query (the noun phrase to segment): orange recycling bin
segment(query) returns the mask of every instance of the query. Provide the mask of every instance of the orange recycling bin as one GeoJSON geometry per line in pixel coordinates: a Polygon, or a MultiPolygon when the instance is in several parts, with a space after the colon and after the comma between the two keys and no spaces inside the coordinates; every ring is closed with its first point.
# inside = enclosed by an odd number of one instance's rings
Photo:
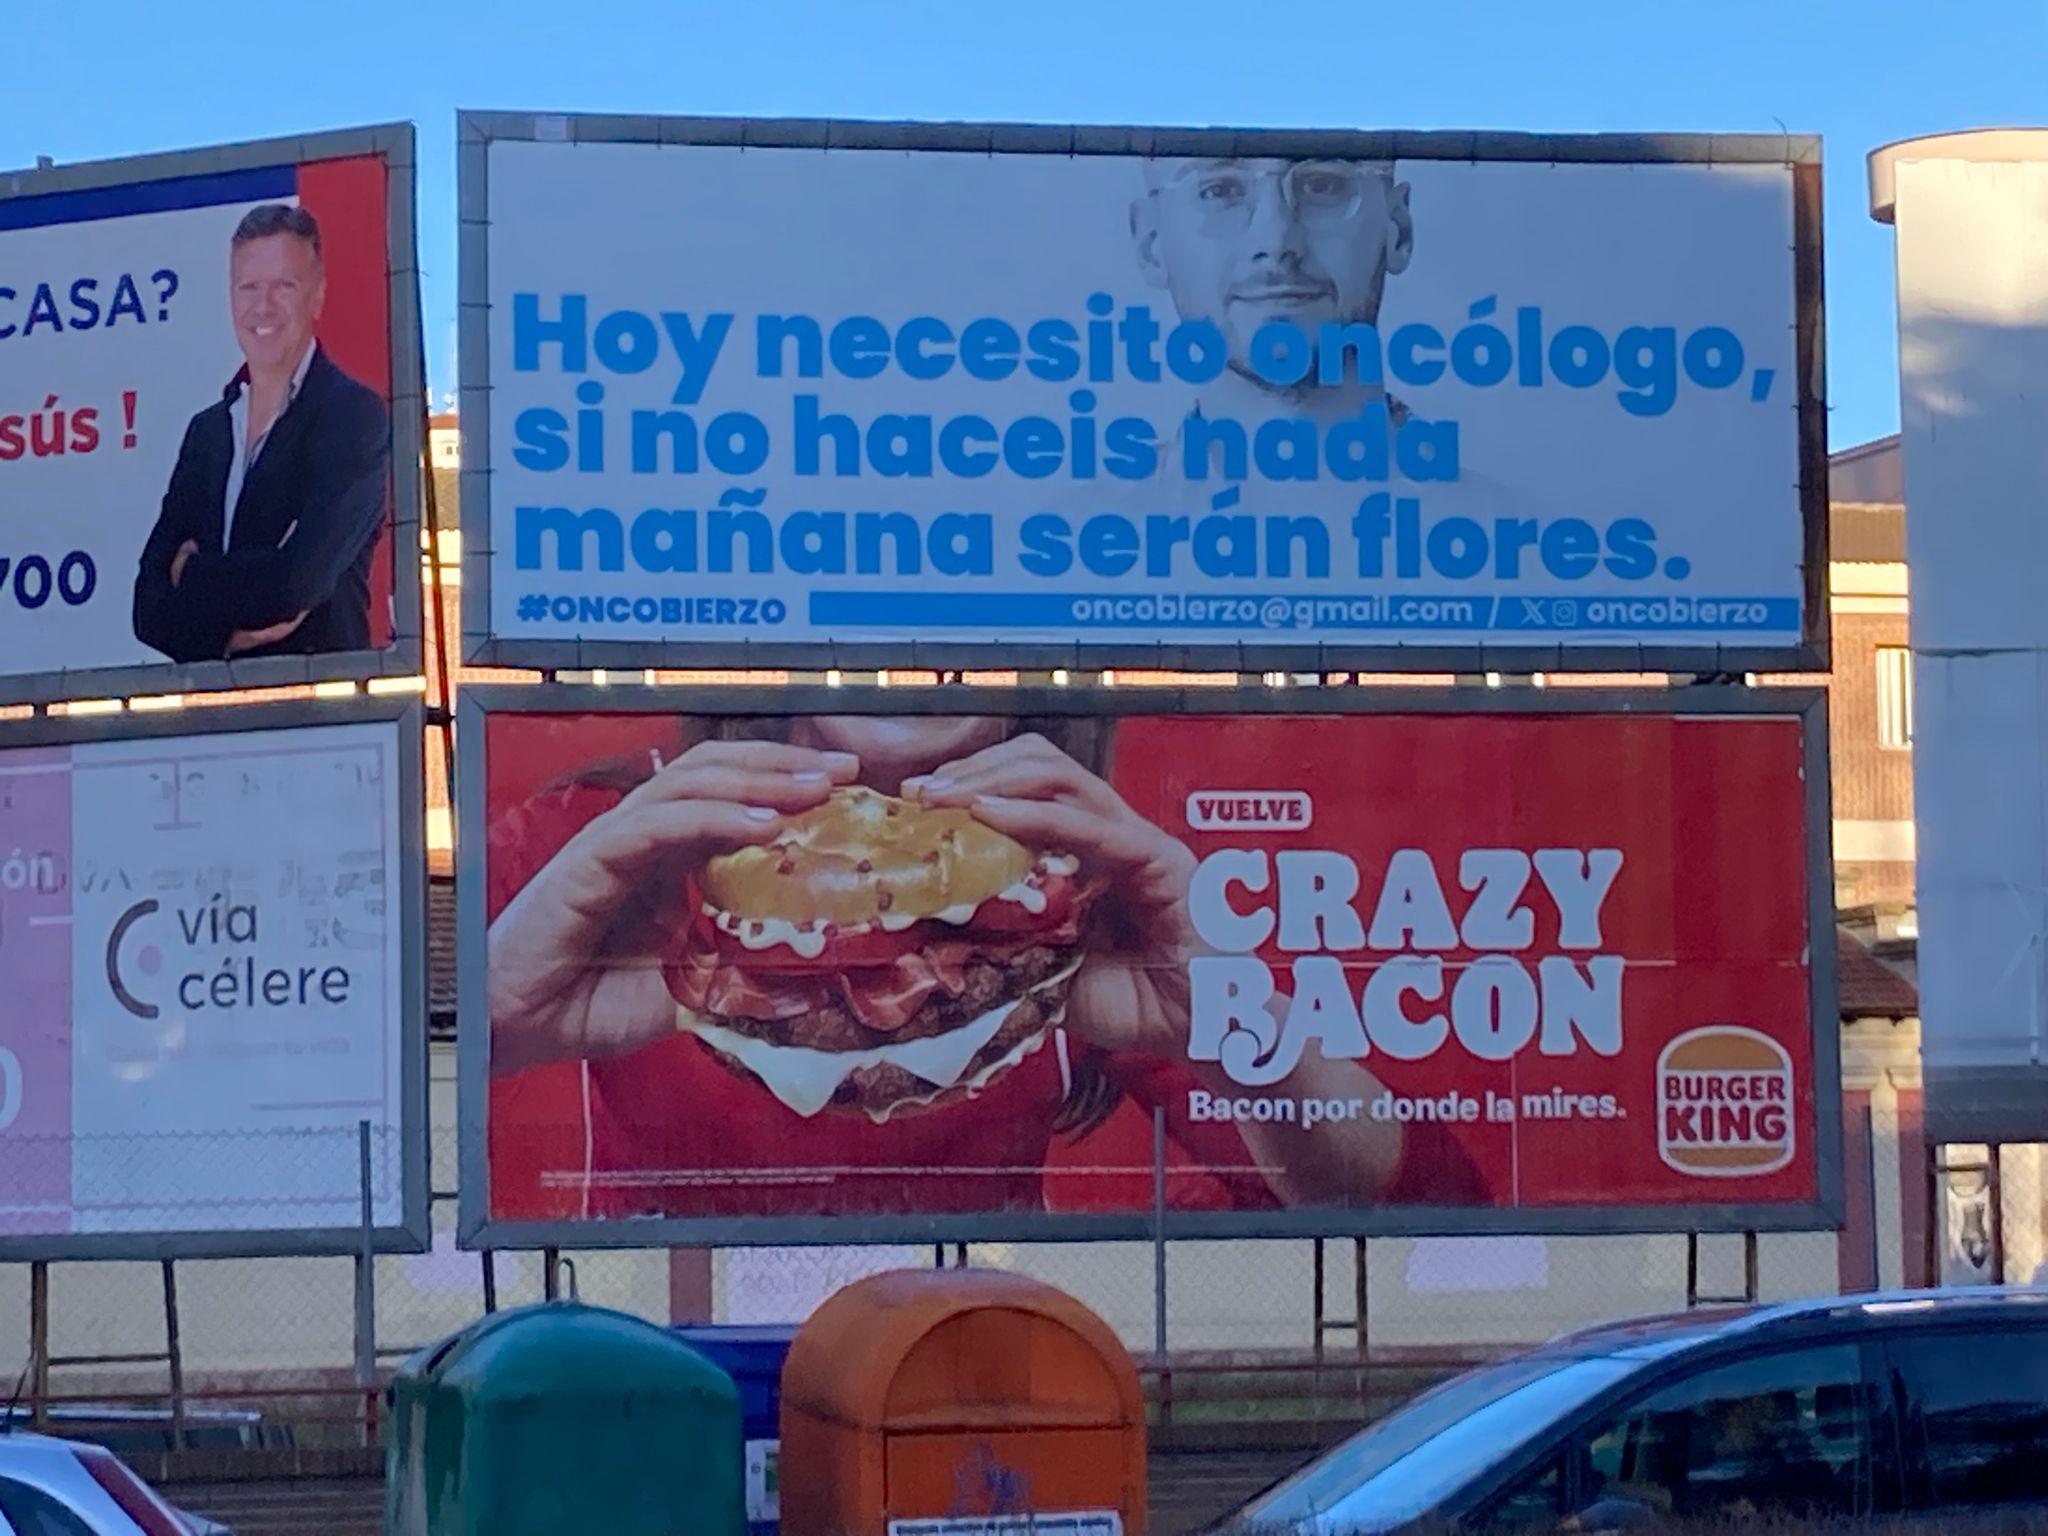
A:
{"type": "Polygon", "coordinates": [[[781,1401],[780,1497],[783,1536],[1008,1536],[1022,1529],[1043,1536],[1143,1536],[1146,1512],[1146,1436],[1143,1394],[1129,1354],[1111,1329],[1082,1303],[1043,1283],[997,1269],[899,1270],[860,1280],[829,1297],[798,1333],[784,1366],[781,1401]]]}

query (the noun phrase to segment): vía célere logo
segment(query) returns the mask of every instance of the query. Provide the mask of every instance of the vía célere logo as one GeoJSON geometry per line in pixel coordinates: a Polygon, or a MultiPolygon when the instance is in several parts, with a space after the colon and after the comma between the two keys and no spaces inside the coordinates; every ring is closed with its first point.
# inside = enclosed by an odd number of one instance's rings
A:
{"type": "Polygon", "coordinates": [[[1657,1071],[1657,1106],[1660,1157],[1673,1170],[1700,1177],[1741,1177],[1770,1173],[1790,1164],[1794,1148],[1792,1061],[1781,1045],[1758,1031],[1731,1024],[1695,1028],[1672,1039],[1660,1054],[1657,1071]]]}

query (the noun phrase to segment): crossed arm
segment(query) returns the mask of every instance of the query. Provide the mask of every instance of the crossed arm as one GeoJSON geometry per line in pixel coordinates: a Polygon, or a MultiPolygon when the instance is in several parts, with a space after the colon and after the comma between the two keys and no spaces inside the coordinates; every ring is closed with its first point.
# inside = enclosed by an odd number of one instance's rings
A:
{"type": "Polygon", "coordinates": [[[333,593],[340,578],[382,526],[390,439],[388,419],[380,402],[368,397],[346,400],[333,429],[311,447],[306,474],[294,489],[297,510],[277,547],[218,550],[201,543],[200,533],[211,525],[194,442],[198,419],[188,429],[157,521],[140,559],[134,594],[134,626],[137,637],[177,662],[219,659],[282,640],[333,593]]]}

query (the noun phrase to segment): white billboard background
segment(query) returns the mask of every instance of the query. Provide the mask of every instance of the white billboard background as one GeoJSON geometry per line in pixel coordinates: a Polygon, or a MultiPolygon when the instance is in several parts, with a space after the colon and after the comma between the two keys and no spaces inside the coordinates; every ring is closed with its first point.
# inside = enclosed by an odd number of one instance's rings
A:
{"type": "Polygon", "coordinates": [[[12,327],[0,348],[0,559],[0,672],[18,674],[165,663],[165,656],[135,638],[132,625],[133,582],[190,418],[215,402],[242,363],[229,311],[229,238],[245,213],[264,202],[297,203],[289,191],[240,202],[0,231],[0,288],[14,289],[14,298],[0,297],[0,327],[12,327]],[[81,327],[69,291],[80,280],[95,280],[99,323],[81,327]],[[112,313],[124,275],[132,281],[141,310],[112,313]],[[59,325],[34,314],[38,288],[49,285],[59,325]],[[70,600],[82,587],[76,555],[90,560],[94,586],[84,602],[70,600]],[[90,433],[81,430],[80,412],[90,412],[90,433]],[[134,395],[132,424],[123,395],[134,395]],[[55,581],[70,558],[67,583],[55,581]]]}
{"type": "Polygon", "coordinates": [[[1915,662],[1914,791],[1917,844],[1918,965],[1930,1135],[1945,1142],[2040,1141],[2048,1112],[2048,828],[2040,792],[2048,766],[2048,606],[2040,598],[2048,566],[2048,172],[2048,132],[1969,136],[1879,153],[1895,158],[1895,212],[1900,320],[1902,437],[1915,662]]]}
{"type": "MultiPolygon", "coordinates": [[[[1134,157],[543,143],[493,139],[488,148],[489,462],[490,531],[490,625],[503,638],[706,642],[1017,641],[1196,644],[1791,645],[1800,640],[1803,603],[1793,176],[1790,166],[1401,161],[1395,175],[1411,189],[1413,261],[1386,282],[1378,329],[1388,344],[1411,322],[1435,326],[1448,361],[1468,327],[1494,325],[1514,360],[1504,382],[1476,387],[1491,340],[1473,332],[1467,368],[1390,390],[1418,419],[1457,425],[1460,465],[1456,481],[1367,480],[1295,482],[1252,468],[1233,502],[1211,504],[1232,482],[1185,483],[1173,444],[1190,409],[1257,427],[1274,416],[1340,421],[1330,391],[1287,400],[1228,373],[1214,384],[1134,381],[1120,356],[1113,381],[969,378],[908,379],[893,361],[878,378],[807,378],[757,376],[757,316],[811,316],[826,335],[845,317],[872,316],[894,336],[905,320],[934,316],[957,334],[976,318],[1088,324],[1090,295],[1108,295],[1115,321],[1140,304],[1167,330],[1179,320],[1172,294],[1148,283],[1133,233],[1133,203],[1147,200],[1146,162],[1134,157]],[[794,571],[780,547],[771,574],[711,571],[710,511],[736,489],[777,528],[795,511],[911,512],[926,528],[945,512],[991,515],[992,575],[939,573],[927,545],[917,574],[903,574],[885,538],[879,574],[794,571]],[[1044,416],[1062,436],[1055,474],[884,476],[868,458],[857,475],[797,473],[793,397],[803,392],[864,428],[886,413],[983,417],[1000,433],[1020,417],[1044,416]],[[1669,328],[1674,355],[1699,333],[1721,327],[1741,345],[1739,377],[1704,388],[1674,356],[1668,409],[1631,413],[1617,396],[1650,393],[1615,376],[1574,388],[1548,365],[1558,331],[1583,325],[1613,352],[1633,327],[1669,328]],[[1261,549],[1250,576],[1198,574],[1187,541],[1160,551],[1167,574],[1153,577],[1150,515],[1251,515],[1317,518],[1329,533],[1329,575],[1309,577],[1302,545],[1284,577],[1261,549]],[[634,471],[633,412],[687,411],[700,432],[724,412],[747,412],[767,429],[768,453],[760,469],[688,473],[634,471]],[[1467,515],[1486,533],[1483,568],[1466,574],[1469,544],[1403,573],[1397,533],[1378,535],[1381,575],[1367,578],[1351,523],[1361,498],[1380,490],[1421,499],[1420,529],[1467,515]],[[1145,420],[1174,470],[1147,483],[1072,474],[1075,418],[1145,420]],[[1600,536],[1629,517],[1655,530],[1642,576],[1580,570],[1575,532],[1554,535],[1565,578],[1545,570],[1543,532],[1580,518],[1600,536]],[[585,296],[587,341],[613,316],[611,366],[543,342],[518,358],[517,295],[545,322],[564,317],[563,295],[585,296]],[[694,403],[675,403],[682,369],[663,314],[731,314],[731,329],[694,403]],[[697,570],[667,570],[674,535],[649,564],[632,531],[645,508],[696,510],[697,570]],[[1023,520],[1047,511],[1067,520],[1068,571],[1033,575],[1021,566],[1023,520]],[[1255,597],[1256,608],[1167,616],[1155,608],[1066,612],[1076,599],[1255,597]],[[1078,555],[1084,522],[1118,513],[1137,531],[1092,574],[1078,555]],[[618,516],[619,558],[602,560],[598,532],[572,533],[549,509],[618,516]],[[1501,574],[1500,519],[1537,520],[1514,579],[1501,574]],[[1544,382],[1523,384],[1522,310],[1540,309],[1544,382]],[[1301,597],[1423,601],[1316,615],[1292,606],[1301,597]],[[813,621],[809,598],[817,592],[856,594],[813,621]],[[1703,619],[1690,601],[1740,601],[1703,619]]],[[[1707,379],[1727,356],[1707,348],[1697,359],[1707,379]]]]}
{"type": "Polygon", "coordinates": [[[380,1227],[402,1222],[403,871],[399,722],[381,722],[0,750],[0,975],[0,1235],[285,1231],[356,1226],[361,1216],[359,1122],[372,1125],[373,1217],[380,1227]]]}

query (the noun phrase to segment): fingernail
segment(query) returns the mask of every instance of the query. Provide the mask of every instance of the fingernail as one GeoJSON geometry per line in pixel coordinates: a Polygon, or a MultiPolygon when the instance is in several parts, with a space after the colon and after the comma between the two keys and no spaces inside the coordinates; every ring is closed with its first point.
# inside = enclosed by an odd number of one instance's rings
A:
{"type": "Polygon", "coordinates": [[[954,787],[955,781],[946,776],[929,776],[918,781],[925,793],[940,795],[950,792],[954,787]]]}
{"type": "Polygon", "coordinates": [[[851,772],[858,768],[859,760],[857,754],[841,751],[828,751],[823,755],[833,768],[851,772]]]}
{"type": "Polygon", "coordinates": [[[792,774],[793,782],[809,787],[823,786],[829,782],[829,776],[826,772],[818,770],[802,770],[792,774]]]}
{"type": "Polygon", "coordinates": [[[746,816],[750,819],[762,822],[768,822],[777,819],[780,813],[772,808],[756,806],[749,806],[744,808],[746,816]]]}
{"type": "Polygon", "coordinates": [[[1017,803],[1013,798],[988,794],[978,794],[973,797],[974,804],[996,809],[1006,809],[1017,803]]]}

